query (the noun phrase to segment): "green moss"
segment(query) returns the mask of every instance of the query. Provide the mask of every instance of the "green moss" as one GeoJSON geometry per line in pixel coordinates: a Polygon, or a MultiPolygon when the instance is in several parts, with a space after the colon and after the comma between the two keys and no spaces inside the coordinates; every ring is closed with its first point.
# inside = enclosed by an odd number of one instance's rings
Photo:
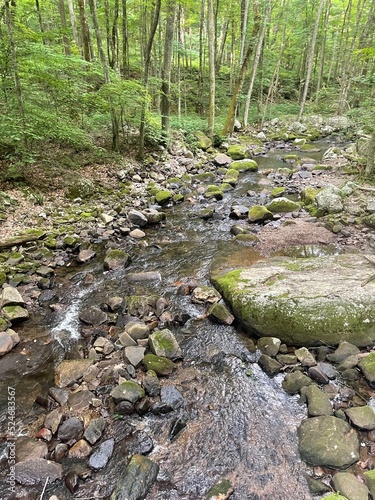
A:
{"type": "Polygon", "coordinates": [[[280,213],[293,212],[300,209],[300,204],[289,199],[284,197],[279,197],[281,198],[276,198],[272,200],[269,204],[266,205],[266,207],[270,212],[275,213],[280,213]]]}
{"type": "Polygon", "coordinates": [[[281,186],[283,187],[277,187],[273,189],[272,190],[270,194],[271,198],[276,198],[284,195],[286,191],[285,187],[281,186]]]}
{"type": "Polygon", "coordinates": [[[215,174],[212,172],[207,172],[203,173],[199,173],[194,175],[192,179],[197,180],[201,182],[209,181],[213,182],[215,178],[215,174]]]}
{"type": "Polygon", "coordinates": [[[7,276],[5,272],[4,271],[0,271],[0,286],[2,286],[5,282],[6,284],[7,278],[7,276]]]}
{"type": "Polygon", "coordinates": [[[144,357],[143,362],[147,370],[152,370],[158,375],[168,375],[172,373],[176,367],[175,363],[165,357],[159,356],[149,353],[144,357]]]}
{"type": "Polygon", "coordinates": [[[227,479],[222,479],[222,480],[212,487],[208,492],[205,497],[205,500],[211,500],[223,498],[228,498],[228,496],[233,490],[231,482],[227,479]]]}
{"type": "Polygon", "coordinates": [[[247,146],[243,145],[230,145],[228,148],[228,155],[234,160],[239,160],[247,158],[250,156],[250,153],[247,146]]]}
{"type": "Polygon", "coordinates": [[[220,185],[220,188],[223,192],[227,192],[233,190],[233,186],[231,184],[224,182],[220,185]]]}
{"type": "Polygon", "coordinates": [[[283,156],[283,160],[286,161],[297,161],[299,159],[298,155],[294,154],[287,154],[283,156]]]}
{"type": "Polygon", "coordinates": [[[0,317],[0,332],[2,332],[6,330],[7,330],[9,324],[5,319],[0,317]]]}
{"type": "Polygon", "coordinates": [[[301,194],[301,196],[302,200],[305,205],[311,205],[314,201],[317,194],[319,193],[320,189],[318,189],[308,186],[309,187],[305,187],[301,194]]]}
{"type": "Polygon", "coordinates": [[[243,160],[239,160],[233,161],[230,165],[230,169],[234,169],[240,171],[238,172],[253,171],[258,171],[258,166],[257,162],[251,159],[241,159],[243,160]]]}
{"type": "Polygon", "coordinates": [[[208,185],[204,194],[204,197],[208,199],[213,198],[220,200],[223,198],[223,192],[220,187],[219,187],[215,185],[208,185]]]}
{"type": "Polygon", "coordinates": [[[168,190],[159,190],[155,195],[155,199],[158,204],[161,205],[167,204],[172,198],[172,193],[168,190]]]}
{"type": "Polygon", "coordinates": [[[260,205],[256,205],[252,207],[251,207],[248,213],[248,220],[251,222],[262,222],[268,220],[272,220],[273,216],[272,212],[268,210],[265,206],[260,205]]]}
{"type": "Polygon", "coordinates": [[[238,181],[239,175],[239,171],[231,168],[227,170],[227,171],[224,178],[224,182],[228,183],[232,185],[236,185],[238,181]]]}

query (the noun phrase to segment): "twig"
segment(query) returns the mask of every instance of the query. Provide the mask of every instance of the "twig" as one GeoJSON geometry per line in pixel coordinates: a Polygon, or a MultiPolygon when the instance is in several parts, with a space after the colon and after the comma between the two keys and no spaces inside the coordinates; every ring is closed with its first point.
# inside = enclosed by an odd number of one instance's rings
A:
{"type": "Polygon", "coordinates": [[[41,494],[40,499],[41,500],[43,499],[43,496],[47,486],[49,479],[49,477],[47,476],[43,490],[41,494]]]}
{"type": "Polygon", "coordinates": [[[362,186],[357,186],[357,190],[358,189],[371,192],[375,192],[375,188],[366,187],[362,186]]]}
{"type": "Polygon", "coordinates": [[[363,281],[361,284],[362,287],[374,280],[375,280],[375,274],[372,275],[363,281]]]}
{"type": "Polygon", "coordinates": [[[375,266],[375,259],[369,256],[365,255],[364,256],[368,262],[369,262],[373,265],[375,266]]]}

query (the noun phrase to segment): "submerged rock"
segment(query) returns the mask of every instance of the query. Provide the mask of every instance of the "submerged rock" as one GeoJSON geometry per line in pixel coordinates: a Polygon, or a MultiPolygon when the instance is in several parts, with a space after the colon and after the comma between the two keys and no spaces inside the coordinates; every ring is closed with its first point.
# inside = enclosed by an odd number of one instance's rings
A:
{"type": "Polygon", "coordinates": [[[156,479],[159,469],[159,465],[147,458],[141,455],[134,455],[131,459],[123,475],[121,475],[117,482],[115,489],[111,496],[111,500],[143,500],[146,496],[149,490],[156,479]]]}
{"type": "MultiPolygon", "coordinates": [[[[235,315],[249,330],[254,331],[260,336],[276,336],[289,345],[310,346],[325,344],[334,345],[345,340],[357,346],[367,346],[375,343],[375,297],[360,285],[372,271],[371,267],[361,255],[339,255],[316,258],[297,259],[277,257],[258,262],[249,268],[239,269],[210,278],[212,282],[230,304],[235,315]]],[[[361,370],[365,363],[363,359],[360,363],[361,370]]]]}

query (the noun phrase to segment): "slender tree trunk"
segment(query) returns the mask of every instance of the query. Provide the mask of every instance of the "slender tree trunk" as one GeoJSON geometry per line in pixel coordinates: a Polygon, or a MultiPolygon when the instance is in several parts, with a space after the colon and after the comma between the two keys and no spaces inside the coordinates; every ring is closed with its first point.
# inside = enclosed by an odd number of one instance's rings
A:
{"type": "Polygon", "coordinates": [[[203,56],[204,51],[203,44],[204,25],[205,11],[205,0],[201,0],[201,11],[199,29],[199,61],[198,84],[198,96],[199,96],[197,101],[196,108],[197,113],[202,114],[203,112],[203,104],[202,100],[204,79],[203,78],[204,67],[203,56]]]}
{"type": "Polygon", "coordinates": [[[114,10],[112,28],[111,32],[112,48],[112,52],[111,56],[112,62],[112,68],[118,68],[119,51],[118,34],[118,29],[119,7],[119,0],[115,0],[114,3],[114,10]]]}
{"type": "Polygon", "coordinates": [[[79,47],[79,42],[77,28],[76,17],[73,2],[73,0],[68,0],[68,4],[70,19],[72,30],[74,40],[77,47],[79,47]]]}
{"type": "Polygon", "coordinates": [[[213,0],[208,0],[207,7],[208,5],[208,27],[207,31],[208,35],[208,46],[209,68],[209,99],[208,122],[208,135],[212,140],[214,135],[215,113],[215,64],[215,25],[213,4],[213,0]]]}
{"type": "MultiPolygon", "coordinates": [[[[110,83],[109,67],[103,48],[102,39],[99,25],[96,12],[95,0],[88,0],[89,4],[94,28],[97,42],[97,47],[103,71],[105,83],[110,83]]],[[[112,146],[115,151],[119,150],[119,122],[118,117],[116,111],[112,105],[111,107],[111,112],[112,134],[112,146]]]]}
{"type": "Polygon", "coordinates": [[[261,55],[262,48],[263,44],[268,21],[272,6],[272,0],[269,0],[267,4],[267,8],[261,30],[256,49],[252,68],[251,70],[249,86],[245,105],[243,123],[246,128],[248,121],[248,117],[253,88],[258,67],[261,55]]]}
{"type": "Polygon", "coordinates": [[[81,32],[82,44],[83,54],[85,61],[90,61],[91,59],[90,44],[89,33],[86,19],[85,10],[85,0],[78,0],[79,12],[80,26],[81,32]]]}
{"type": "MultiPolygon", "coordinates": [[[[143,80],[143,86],[145,90],[145,94],[147,93],[150,66],[151,62],[151,56],[153,43],[156,31],[159,21],[161,5],[161,0],[156,0],[150,32],[145,52],[145,62],[143,80]]],[[[144,159],[145,133],[146,118],[147,100],[146,101],[146,94],[143,106],[141,113],[141,119],[139,135],[139,142],[138,155],[140,159],[144,159]]]]}
{"type": "Polygon", "coordinates": [[[365,172],[366,176],[371,176],[374,174],[375,170],[375,130],[374,130],[370,138],[368,145],[367,159],[366,170],[365,172]]]}
{"type": "Polygon", "coordinates": [[[19,114],[21,122],[22,129],[21,133],[22,141],[22,146],[25,147],[27,146],[27,142],[25,133],[26,129],[26,123],[22,89],[20,79],[18,67],[18,62],[17,49],[14,35],[13,22],[13,14],[11,4],[11,0],[5,0],[5,19],[9,40],[10,49],[13,73],[13,77],[15,86],[15,91],[19,114]]]}
{"type": "Polygon", "coordinates": [[[109,0],[104,0],[105,16],[106,41],[107,57],[108,63],[111,68],[113,68],[113,64],[112,55],[113,52],[112,41],[110,30],[110,15],[109,0]]]}
{"type": "Polygon", "coordinates": [[[219,48],[217,52],[216,59],[215,67],[216,69],[216,73],[219,74],[222,62],[224,50],[228,32],[229,21],[228,20],[224,21],[224,22],[222,26],[220,38],[219,48]]]}
{"type": "Polygon", "coordinates": [[[231,134],[233,132],[234,126],[236,107],[238,98],[243,86],[248,66],[252,55],[254,51],[255,41],[260,31],[260,27],[261,19],[259,5],[259,0],[254,0],[253,6],[254,16],[254,22],[251,36],[244,60],[240,69],[239,75],[237,79],[231,100],[229,106],[228,114],[223,129],[223,135],[231,134]]]}
{"type": "Polygon", "coordinates": [[[39,0],[35,0],[36,8],[40,30],[42,35],[42,42],[45,46],[46,42],[44,36],[44,25],[41,13],[40,7],[39,0]]]}
{"type": "Polygon", "coordinates": [[[65,55],[69,56],[71,55],[71,51],[70,42],[67,32],[67,25],[65,9],[65,4],[64,0],[60,0],[58,1],[59,7],[59,12],[61,25],[63,33],[63,37],[62,37],[65,55]]]}
{"type": "Polygon", "coordinates": [[[164,47],[163,64],[161,74],[162,81],[161,92],[161,122],[162,128],[168,136],[170,129],[170,90],[171,68],[172,55],[176,13],[176,4],[174,0],[168,3],[167,8],[167,15],[165,32],[164,47]]]}
{"type": "Polygon", "coordinates": [[[299,119],[302,118],[306,102],[308,90],[309,88],[312,69],[314,58],[315,48],[319,26],[321,16],[324,4],[324,0],[320,0],[315,23],[314,28],[310,49],[308,60],[306,77],[304,87],[301,104],[300,106],[299,119]]]}
{"type": "Polygon", "coordinates": [[[319,68],[317,85],[316,90],[316,101],[318,104],[319,96],[319,92],[321,88],[323,79],[325,59],[326,45],[327,35],[327,31],[329,20],[330,10],[331,4],[331,0],[327,0],[326,10],[324,23],[323,30],[323,38],[321,48],[321,54],[319,68]]]}
{"type": "Polygon", "coordinates": [[[241,35],[242,33],[241,40],[240,55],[239,60],[240,66],[243,62],[244,52],[245,49],[246,35],[248,19],[249,3],[251,2],[248,0],[243,0],[241,6],[241,35]]]}
{"type": "Polygon", "coordinates": [[[129,78],[130,74],[129,61],[129,44],[128,37],[127,14],[127,0],[122,0],[122,76],[129,78]]]}

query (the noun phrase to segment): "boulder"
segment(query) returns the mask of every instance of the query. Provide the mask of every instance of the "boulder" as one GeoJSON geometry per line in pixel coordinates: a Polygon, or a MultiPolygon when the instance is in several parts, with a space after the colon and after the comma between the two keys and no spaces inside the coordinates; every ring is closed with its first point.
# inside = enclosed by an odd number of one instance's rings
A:
{"type": "Polygon", "coordinates": [[[129,264],[130,260],[130,255],[124,251],[119,249],[109,249],[106,254],[103,265],[105,270],[112,270],[119,269],[125,267],[129,264]]]}
{"type": "Polygon", "coordinates": [[[207,135],[200,131],[198,131],[194,134],[197,140],[199,148],[203,150],[207,150],[208,149],[212,146],[212,142],[210,138],[206,136],[207,135]]]}
{"type": "Polygon", "coordinates": [[[62,441],[66,441],[75,440],[80,438],[84,430],[82,422],[76,417],[69,417],[64,423],[59,426],[57,437],[62,441]]]}
{"type": "Polygon", "coordinates": [[[248,158],[251,156],[248,147],[244,145],[230,145],[228,148],[228,155],[234,160],[239,160],[243,159],[248,158]]]}
{"type": "Polygon", "coordinates": [[[350,500],[368,500],[369,496],[369,490],[366,485],[361,482],[357,479],[355,475],[347,472],[339,472],[333,476],[332,483],[335,490],[341,492],[339,493],[343,495],[350,500]]]}
{"type": "Polygon", "coordinates": [[[372,408],[366,405],[367,406],[349,408],[345,412],[346,416],[348,417],[352,424],[362,430],[375,430],[375,414],[372,408]]]}
{"type": "Polygon", "coordinates": [[[328,186],[320,191],[315,197],[315,201],[318,208],[327,213],[338,213],[342,211],[344,207],[343,205],[341,192],[340,189],[335,186],[328,186]]]}
{"type": "Polygon", "coordinates": [[[33,459],[20,462],[15,465],[15,475],[16,481],[20,484],[27,486],[39,485],[43,486],[45,485],[47,478],[49,483],[51,483],[58,479],[61,480],[63,476],[63,470],[61,465],[55,462],[41,458],[35,458],[33,459]]]}
{"type": "Polygon", "coordinates": [[[147,495],[158,474],[159,468],[158,464],[147,458],[141,455],[133,455],[124,473],[119,475],[115,489],[110,498],[110,500],[143,500],[147,495]]]}
{"type": "Polygon", "coordinates": [[[216,155],[213,161],[218,166],[225,166],[231,163],[232,161],[232,160],[228,155],[221,153],[220,153],[216,155]]]}
{"type": "Polygon", "coordinates": [[[290,394],[297,394],[301,389],[303,387],[313,384],[312,380],[300,371],[297,371],[286,374],[282,384],[283,389],[290,394]]]}
{"type": "Polygon", "coordinates": [[[182,357],[182,353],[179,345],[175,337],[172,332],[168,329],[155,331],[155,332],[149,336],[149,343],[151,351],[157,356],[165,357],[173,360],[178,359],[182,357]]]}
{"type": "Polygon", "coordinates": [[[162,206],[168,204],[172,199],[173,195],[171,191],[167,190],[159,190],[161,191],[157,191],[155,195],[155,202],[162,206]]]}
{"type": "Polygon", "coordinates": [[[231,169],[234,169],[240,172],[252,171],[253,172],[258,171],[258,165],[256,161],[251,159],[243,159],[241,160],[237,160],[232,162],[230,166],[231,169]]]}
{"type": "Polygon", "coordinates": [[[155,209],[147,208],[149,209],[145,209],[142,213],[146,216],[147,220],[147,223],[151,225],[157,224],[161,222],[166,219],[166,214],[163,212],[159,211],[155,209]]]}
{"type": "MultiPolygon", "coordinates": [[[[213,276],[210,280],[231,306],[235,316],[251,331],[262,337],[275,336],[286,344],[299,346],[336,345],[345,340],[357,346],[370,346],[375,342],[375,296],[361,286],[363,280],[374,271],[362,256],[349,254],[316,258],[295,259],[286,257],[280,258],[276,257],[257,262],[251,267],[234,270],[224,274],[213,276]]],[[[363,372],[366,364],[365,357],[359,364],[363,372]]]]}
{"type": "Polygon", "coordinates": [[[359,354],[360,351],[359,351],[358,347],[348,342],[344,341],[339,344],[339,345],[337,349],[332,353],[327,355],[327,359],[332,362],[335,363],[340,363],[342,362],[350,356],[359,354]]]}
{"type": "Polygon", "coordinates": [[[107,320],[107,314],[103,311],[97,306],[91,306],[86,309],[82,310],[79,314],[79,319],[84,323],[91,325],[99,325],[106,322],[107,320]]]}
{"type": "Polygon", "coordinates": [[[133,381],[127,381],[112,389],[110,394],[116,404],[118,404],[123,401],[128,401],[133,404],[139,400],[144,397],[145,393],[144,389],[137,383],[133,381]]]}
{"type": "Polygon", "coordinates": [[[284,213],[298,211],[300,208],[300,204],[285,197],[276,197],[278,198],[274,198],[271,202],[266,205],[267,210],[273,213],[284,213]]]}
{"type": "Polygon", "coordinates": [[[323,415],[329,416],[333,415],[333,409],[330,401],[328,397],[320,388],[313,384],[312,384],[305,388],[304,393],[307,400],[308,411],[308,415],[311,417],[325,416],[323,415]]]}
{"type": "Polygon", "coordinates": [[[248,218],[249,222],[259,223],[268,220],[272,220],[273,218],[273,213],[264,206],[260,205],[253,205],[255,206],[251,207],[248,213],[248,218]]]}
{"type": "Polygon", "coordinates": [[[0,356],[2,356],[9,352],[14,346],[15,344],[19,342],[19,338],[18,337],[18,342],[15,342],[15,337],[9,333],[13,330],[9,330],[6,332],[1,332],[0,335],[0,356]]]}
{"type": "Polygon", "coordinates": [[[20,306],[25,307],[25,302],[23,298],[19,292],[15,287],[9,286],[5,286],[2,291],[0,301],[0,307],[9,306],[19,305],[20,306]]]}
{"type": "Polygon", "coordinates": [[[338,418],[331,416],[321,416],[308,419],[302,422],[298,430],[299,445],[299,449],[302,459],[310,464],[318,466],[325,466],[339,469],[348,467],[359,460],[359,443],[357,433],[344,421],[338,418]]]}
{"type": "Polygon", "coordinates": [[[18,323],[29,318],[29,313],[27,309],[18,305],[8,305],[3,307],[2,312],[6,320],[10,321],[13,324],[18,323]]]}
{"type": "Polygon", "coordinates": [[[68,386],[81,379],[85,375],[89,368],[93,363],[93,359],[80,359],[78,360],[65,360],[60,363],[57,367],[55,371],[55,385],[60,388],[68,386]]]}

